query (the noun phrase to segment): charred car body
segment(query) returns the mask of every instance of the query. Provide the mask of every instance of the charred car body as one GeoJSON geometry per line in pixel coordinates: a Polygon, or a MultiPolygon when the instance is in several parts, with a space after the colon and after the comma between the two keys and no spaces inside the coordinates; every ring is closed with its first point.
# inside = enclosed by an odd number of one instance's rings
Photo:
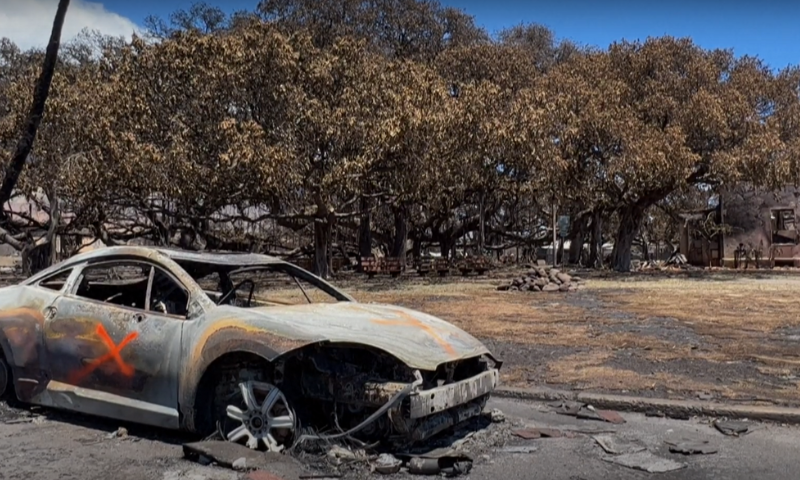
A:
{"type": "Polygon", "coordinates": [[[253,254],[202,253],[125,245],[77,255],[26,280],[0,289],[0,392],[13,395],[24,402],[202,434],[220,430],[229,440],[278,451],[298,440],[305,428],[342,432],[367,439],[399,438],[410,442],[422,440],[480,413],[498,381],[499,363],[481,342],[453,325],[424,313],[388,305],[362,304],[313,274],[273,257],[253,254]]]}

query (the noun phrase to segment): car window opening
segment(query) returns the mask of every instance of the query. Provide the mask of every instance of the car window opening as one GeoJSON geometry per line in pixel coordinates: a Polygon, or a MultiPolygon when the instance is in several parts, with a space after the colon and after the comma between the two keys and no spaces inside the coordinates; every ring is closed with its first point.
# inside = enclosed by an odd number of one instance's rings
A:
{"type": "Polygon", "coordinates": [[[120,306],[171,315],[185,317],[187,313],[188,295],[184,288],[159,268],[146,264],[128,262],[88,266],[83,270],[80,282],[75,294],[80,297],[120,306]]]}
{"type": "Polygon", "coordinates": [[[222,305],[229,305],[245,308],[251,308],[322,303],[334,303],[343,300],[310,281],[295,275],[291,268],[284,265],[266,265],[234,269],[221,267],[209,271],[210,267],[202,268],[186,268],[215,304],[222,305]]]}

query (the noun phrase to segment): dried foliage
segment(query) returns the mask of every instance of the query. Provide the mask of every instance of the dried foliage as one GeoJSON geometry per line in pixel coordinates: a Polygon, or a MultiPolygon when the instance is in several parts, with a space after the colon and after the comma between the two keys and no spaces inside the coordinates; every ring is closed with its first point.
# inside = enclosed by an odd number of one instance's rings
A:
{"type": "MultiPolygon", "coordinates": [[[[632,245],[644,236],[670,241],[669,212],[702,196],[699,192],[742,181],[772,189],[799,180],[800,74],[795,67],[775,74],[755,58],[735,58],[730,51],[705,51],[689,40],[666,37],[614,44],[602,52],[556,41],[552,32],[537,25],[514,27],[492,41],[465,13],[424,0],[341,1],[265,0],[256,11],[229,16],[202,3],[172,15],[171,22],[149,19],[150,35],[127,42],[88,33],[63,47],[37,142],[14,193],[36,205],[29,211],[14,210],[7,227],[20,242],[52,227],[64,235],[83,233],[112,244],[136,239],[188,248],[244,249],[313,255],[315,271],[327,275],[334,247],[354,256],[347,244],[385,245],[388,254],[405,255],[407,238],[417,252],[434,242],[450,255],[460,238],[475,238],[484,252],[547,242],[553,204],[573,218],[576,239],[588,238],[594,224],[615,241],[613,268],[628,270],[632,245]],[[55,201],[64,212],[54,225],[49,213],[55,201]]],[[[33,85],[42,65],[42,51],[22,52],[7,40],[0,41],[0,157],[6,166],[30,105],[33,85]]]]}

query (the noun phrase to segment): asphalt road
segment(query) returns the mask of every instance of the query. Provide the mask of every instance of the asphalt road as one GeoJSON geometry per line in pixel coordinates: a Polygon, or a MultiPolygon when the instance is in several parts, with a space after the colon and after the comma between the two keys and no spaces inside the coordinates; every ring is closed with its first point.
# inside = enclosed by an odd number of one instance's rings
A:
{"type": "MultiPolygon", "coordinates": [[[[687,464],[683,469],[666,473],[648,473],[617,465],[604,460],[609,457],[589,435],[582,434],[572,438],[552,438],[532,440],[513,439],[513,445],[539,447],[532,453],[505,453],[494,448],[478,455],[473,469],[467,478],[474,480],[526,480],[534,478],[558,480],[630,479],[689,480],[714,479],[737,480],[783,480],[797,478],[800,467],[800,428],[761,424],[743,437],[725,437],[704,420],[683,421],[645,417],[637,414],[622,414],[628,423],[616,425],[557,415],[546,405],[494,399],[489,407],[502,410],[509,421],[536,427],[550,427],[565,430],[599,429],[613,431],[614,438],[639,442],[656,455],[687,464]],[[719,450],[715,454],[686,456],[669,452],[665,441],[682,439],[707,440],[719,450]]],[[[113,432],[120,426],[116,423],[48,411],[43,417],[19,418],[24,412],[11,410],[0,403],[0,479],[48,480],[52,479],[111,480],[122,478],[129,480],[238,480],[242,475],[222,468],[201,466],[183,459],[181,445],[187,438],[167,432],[127,425],[128,435],[124,438],[113,437],[113,432]]],[[[421,478],[399,474],[396,478],[421,478]]]]}

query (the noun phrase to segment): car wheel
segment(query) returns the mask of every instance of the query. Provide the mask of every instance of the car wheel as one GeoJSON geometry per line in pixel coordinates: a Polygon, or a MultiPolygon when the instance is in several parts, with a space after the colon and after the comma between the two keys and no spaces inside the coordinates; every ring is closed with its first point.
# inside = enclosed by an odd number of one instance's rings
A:
{"type": "Polygon", "coordinates": [[[0,399],[4,399],[12,390],[12,378],[8,364],[0,353],[0,399]]]}
{"type": "Polygon", "coordinates": [[[224,418],[218,418],[221,432],[228,441],[239,443],[245,443],[250,449],[259,449],[263,446],[267,451],[278,452],[290,447],[295,438],[298,425],[296,414],[283,392],[277,387],[269,383],[249,380],[238,384],[238,394],[230,399],[224,410],[224,418]]]}

